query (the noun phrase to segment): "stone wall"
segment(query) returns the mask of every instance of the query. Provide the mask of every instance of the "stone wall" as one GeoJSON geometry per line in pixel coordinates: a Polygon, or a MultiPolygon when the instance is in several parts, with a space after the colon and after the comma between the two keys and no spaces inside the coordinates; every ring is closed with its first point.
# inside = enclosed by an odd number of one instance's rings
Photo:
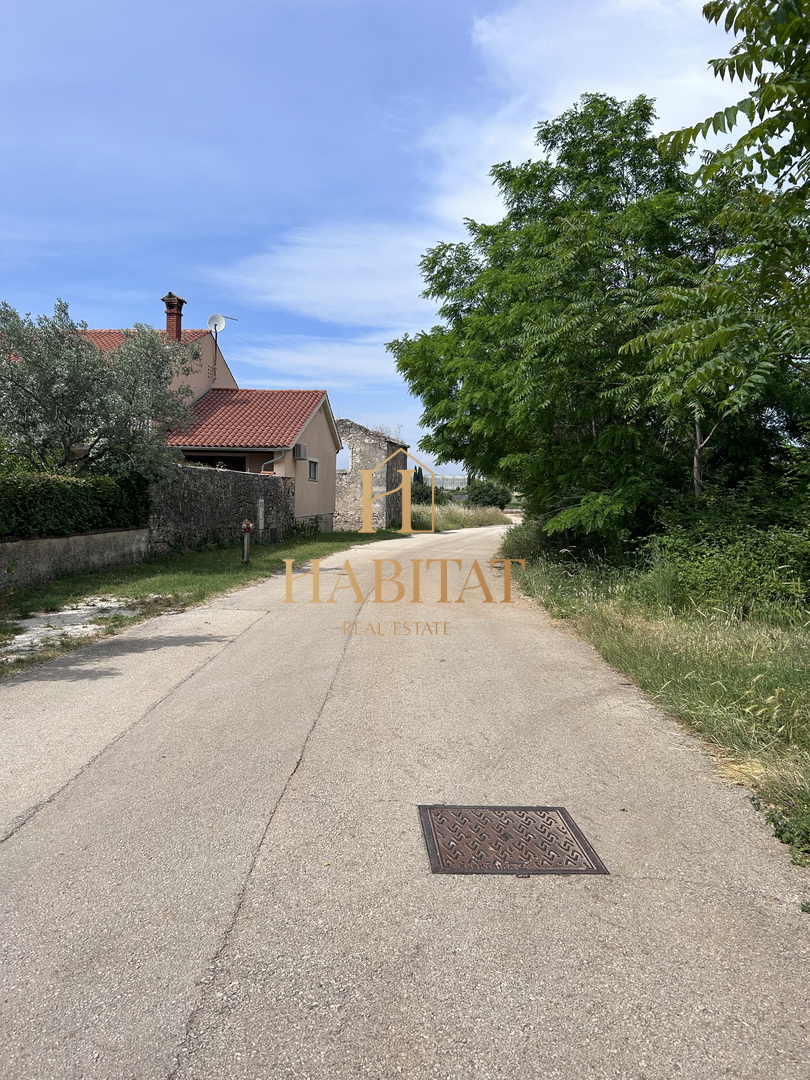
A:
{"type": "MultiPolygon", "coordinates": [[[[149,528],[94,532],[68,536],[31,538],[0,543],[0,587],[21,586],[84,570],[139,562],[149,554],[194,547],[199,544],[237,540],[241,537],[241,522],[246,518],[254,523],[253,537],[260,541],[271,541],[271,529],[276,529],[276,539],[281,540],[294,526],[294,479],[290,478],[177,465],[177,473],[169,482],[153,489],[149,528]],[[263,500],[263,529],[260,529],[260,500],[263,500]]],[[[331,531],[331,515],[315,519],[313,531],[331,531]]]]}
{"type": "Polygon", "coordinates": [[[51,579],[57,576],[85,570],[139,562],[147,555],[149,547],[149,533],[147,529],[128,529],[126,530],[102,531],[59,537],[40,537],[0,543],[0,587],[22,586],[51,579]]]}
{"type": "Polygon", "coordinates": [[[152,513],[149,523],[149,548],[151,552],[164,552],[176,548],[187,549],[200,544],[240,539],[242,519],[254,522],[253,537],[260,541],[270,541],[270,529],[277,529],[277,539],[281,540],[293,526],[295,479],[287,477],[178,465],[176,475],[169,481],[154,489],[152,495],[152,513]],[[264,528],[260,530],[260,500],[264,500],[264,528]]]}
{"type": "MultiPolygon", "coordinates": [[[[338,419],[336,425],[344,446],[349,447],[351,460],[349,469],[339,469],[337,473],[336,490],[335,529],[357,531],[362,525],[362,479],[359,469],[377,469],[391,454],[396,456],[373,476],[372,494],[376,495],[399,487],[400,479],[397,470],[408,468],[406,444],[395,441],[383,433],[374,431],[347,419],[338,419]]],[[[372,522],[375,529],[397,526],[401,523],[402,513],[401,492],[373,502],[372,522]]]]}

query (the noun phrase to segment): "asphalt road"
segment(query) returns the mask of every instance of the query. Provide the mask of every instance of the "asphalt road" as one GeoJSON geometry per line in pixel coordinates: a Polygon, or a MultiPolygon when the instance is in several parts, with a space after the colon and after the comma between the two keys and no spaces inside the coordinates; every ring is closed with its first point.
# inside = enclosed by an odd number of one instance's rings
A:
{"type": "MultiPolygon", "coordinates": [[[[458,602],[458,570],[450,565],[447,604],[439,604],[438,567],[423,566],[422,604],[358,602],[351,587],[337,591],[335,604],[303,602],[311,578],[294,584],[295,604],[284,605],[285,580],[274,578],[186,613],[161,617],[20,676],[0,687],[0,867],[4,934],[0,1076],[6,1080],[698,1080],[803,1080],[810,1077],[810,917],[799,912],[810,882],[753,811],[743,790],[721,781],[700,748],[585,645],[557,628],[530,602],[483,604],[481,588],[458,602]],[[431,874],[416,808],[429,803],[565,806],[605,863],[610,876],[464,876],[431,874]]],[[[373,590],[373,558],[424,559],[488,560],[499,542],[498,528],[419,537],[354,549],[348,555],[363,593],[373,590]]],[[[342,553],[322,563],[322,599],[338,584],[342,553]]],[[[494,600],[503,598],[503,577],[487,572],[494,600]]]]}

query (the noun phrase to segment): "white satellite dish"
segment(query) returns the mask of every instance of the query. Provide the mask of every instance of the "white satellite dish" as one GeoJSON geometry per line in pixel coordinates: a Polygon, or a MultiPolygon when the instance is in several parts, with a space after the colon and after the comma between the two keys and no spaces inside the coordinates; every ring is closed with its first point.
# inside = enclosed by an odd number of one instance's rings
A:
{"type": "Polygon", "coordinates": [[[212,314],[208,319],[207,323],[208,329],[217,333],[222,331],[226,326],[226,318],[220,314],[212,314]]]}

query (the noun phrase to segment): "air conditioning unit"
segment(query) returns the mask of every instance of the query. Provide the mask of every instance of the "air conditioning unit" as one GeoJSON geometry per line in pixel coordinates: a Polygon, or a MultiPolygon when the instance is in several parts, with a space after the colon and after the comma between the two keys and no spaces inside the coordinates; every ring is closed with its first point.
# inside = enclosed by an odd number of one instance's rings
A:
{"type": "Polygon", "coordinates": [[[308,451],[307,444],[298,443],[294,445],[293,452],[294,460],[307,460],[308,456],[308,451]]]}

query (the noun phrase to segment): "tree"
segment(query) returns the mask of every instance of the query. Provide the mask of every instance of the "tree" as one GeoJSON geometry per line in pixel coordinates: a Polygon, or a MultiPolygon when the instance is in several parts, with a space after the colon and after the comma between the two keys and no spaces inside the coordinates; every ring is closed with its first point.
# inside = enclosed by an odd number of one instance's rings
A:
{"type": "Polygon", "coordinates": [[[510,488],[492,481],[476,479],[469,484],[467,490],[467,500],[471,505],[488,506],[493,506],[502,510],[511,502],[512,494],[510,488]]]}
{"type": "Polygon", "coordinates": [[[663,289],[690,285],[727,239],[715,219],[727,196],[719,184],[701,192],[686,172],[684,155],[663,157],[652,134],[653,102],[644,96],[625,103],[591,93],[557,119],[537,125],[537,142],[545,156],[516,167],[507,162],[491,170],[507,207],[503,221],[490,226],[468,221],[469,242],[437,245],[422,260],[426,296],[439,300],[442,324],[413,338],[407,336],[389,345],[412,392],[424,401],[423,424],[430,432],[419,444],[442,461],[461,461],[470,472],[495,478],[524,492],[528,511],[542,518],[546,531],[618,534],[652,511],[665,488],[682,486],[693,464],[666,426],[656,401],[636,379],[645,374],[652,353],[647,346],[622,354],[627,343],[654,329],[662,317],[653,309],[663,289]]]}
{"type": "Polygon", "coordinates": [[[155,472],[177,455],[166,446],[167,430],[182,427],[188,417],[188,388],[170,389],[174,376],[191,374],[199,354],[194,346],[166,341],[162,335],[142,324],[125,334],[123,343],[108,353],[99,349],[84,335],[86,324],[72,322],[66,303],[57,301],[52,317],[20,316],[7,302],[0,305],[0,434],[6,455],[34,470],[76,472],[94,468],[121,474],[155,472]]]}
{"type": "Polygon", "coordinates": [[[771,179],[780,187],[797,185],[800,196],[806,196],[810,161],[810,116],[807,105],[810,95],[810,2],[804,0],[714,0],[704,5],[703,13],[708,22],[719,23],[724,16],[725,30],[741,36],[727,57],[711,60],[710,65],[721,79],[753,81],[753,89],[739,101],[700,123],[665,136],[661,145],[676,156],[711,132],[730,132],[746,119],[752,125],[725,151],[707,155],[700,176],[708,180],[721,168],[736,165],[756,174],[761,182],[771,179]]]}
{"type": "Polygon", "coordinates": [[[706,154],[696,177],[707,187],[736,176],[718,221],[731,240],[686,288],[664,289],[653,311],[660,325],[626,345],[625,352],[652,351],[652,358],[639,379],[625,375],[625,390],[646,382],[647,395],[663,410],[666,425],[692,424],[694,493],[697,500],[703,492],[703,458],[714,435],[721,427],[756,418],[762,440],[770,443],[772,459],[805,442],[810,405],[807,358],[810,353],[810,246],[808,242],[808,190],[810,162],[810,121],[806,107],[810,91],[810,4],[805,0],[716,0],[703,8],[706,19],[716,23],[725,15],[726,30],[742,35],[727,57],[709,62],[721,78],[753,80],[754,87],[744,99],[698,124],[663,137],[662,150],[677,156],[708,132],[732,131],[745,118],[753,125],[724,151],[706,154]],[[759,184],[742,183],[745,175],[753,175],[759,184]]]}

